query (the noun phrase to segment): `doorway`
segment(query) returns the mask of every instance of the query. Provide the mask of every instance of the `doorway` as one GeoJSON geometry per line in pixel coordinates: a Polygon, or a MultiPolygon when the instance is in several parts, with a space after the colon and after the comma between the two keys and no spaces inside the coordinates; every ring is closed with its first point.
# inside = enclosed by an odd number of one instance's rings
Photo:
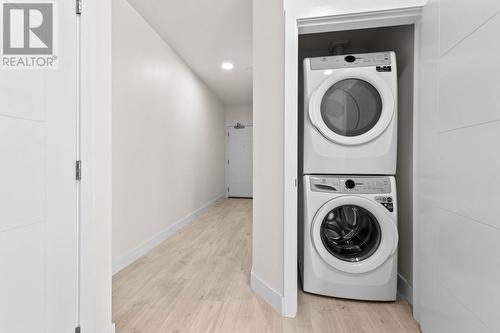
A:
{"type": "MultiPolygon", "coordinates": [[[[398,288],[400,297],[412,302],[413,254],[413,163],[414,71],[414,24],[393,26],[306,34],[299,35],[298,75],[299,79],[298,89],[299,107],[299,119],[304,119],[303,67],[303,59],[308,58],[331,56],[337,48],[343,54],[364,54],[393,51],[395,55],[394,69],[397,73],[397,110],[396,114],[397,124],[397,166],[395,175],[397,187],[398,211],[398,231],[400,240],[398,247],[398,288]]],[[[368,111],[364,114],[371,115],[368,111]]],[[[375,101],[371,104],[376,105],[375,101]]]]}
{"type": "MultiPolygon", "coordinates": [[[[400,8],[392,10],[385,10],[347,14],[338,14],[338,9],[333,6],[324,8],[324,15],[320,18],[301,14],[300,11],[290,11],[286,13],[285,40],[285,108],[284,114],[285,148],[285,161],[284,174],[285,178],[284,187],[284,221],[297,221],[298,215],[297,185],[298,163],[298,121],[299,97],[298,93],[299,81],[299,44],[300,36],[307,34],[315,34],[353,30],[408,25],[415,25],[415,45],[414,50],[418,50],[418,39],[419,23],[422,7],[400,8]]],[[[284,263],[284,315],[295,315],[297,307],[297,278],[296,274],[297,268],[297,225],[291,224],[284,227],[284,250],[287,254],[284,263]]],[[[418,91],[414,88],[415,100],[418,100],[418,91]]],[[[416,56],[414,66],[418,67],[418,60],[416,56]]],[[[409,182],[413,184],[416,180],[412,178],[409,182]]],[[[415,87],[419,86],[415,82],[415,87]]]]}

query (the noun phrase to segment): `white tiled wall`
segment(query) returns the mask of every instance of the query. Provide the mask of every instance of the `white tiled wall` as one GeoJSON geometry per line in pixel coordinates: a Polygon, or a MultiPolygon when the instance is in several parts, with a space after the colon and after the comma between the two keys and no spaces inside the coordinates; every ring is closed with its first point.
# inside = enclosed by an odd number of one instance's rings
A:
{"type": "Polygon", "coordinates": [[[420,103],[417,131],[418,162],[417,166],[418,184],[416,251],[417,299],[415,304],[424,333],[497,332],[500,326],[500,286],[500,219],[498,213],[500,201],[500,148],[500,68],[497,55],[500,50],[497,36],[500,29],[500,1],[430,0],[424,9],[421,34],[420,103]]]}
{"type": "Polygon", "coordinates": [[[467,0],[439,0],[440,14],[440,54],[442,55],[447,52],[453,47],[459,44],[479,27],[496,14],[500,9],[500,1],[492,0],[477,0],[473,1],[467,0]]]}
{"type": "MultiPolygon", "coordinates": [[[[500,15],[496,15],[441,57],[439,61],[439,125],[441,130],[445,131],[491,121],[500,120],[500,113],[497,106],[500,105],[500,81],[495,73],[500,73],[500,62],[498,56],[500,52],[500,43],[497,42],[500,29],[500,15]]],[[[446,25],[441,21],[441,26],[446,25]]]]}

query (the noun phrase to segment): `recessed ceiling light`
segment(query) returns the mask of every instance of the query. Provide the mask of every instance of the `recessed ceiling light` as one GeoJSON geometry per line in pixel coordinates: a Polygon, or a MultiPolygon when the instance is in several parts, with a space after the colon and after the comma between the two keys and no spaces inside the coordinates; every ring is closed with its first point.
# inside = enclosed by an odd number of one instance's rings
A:
{"type": "Polygon", "coordinates": [[[230,62],[226,62],[228,61],[221,63],[221,68],[227,71],[234,69],[234,64],[230,62]]]}
{"type": "Polygon", "coordinates": [[[331,75],[333,72],[333,70],[328,69],[330,70],[326,70],[322,73],[324,73],[324,75],[331,75]]]}

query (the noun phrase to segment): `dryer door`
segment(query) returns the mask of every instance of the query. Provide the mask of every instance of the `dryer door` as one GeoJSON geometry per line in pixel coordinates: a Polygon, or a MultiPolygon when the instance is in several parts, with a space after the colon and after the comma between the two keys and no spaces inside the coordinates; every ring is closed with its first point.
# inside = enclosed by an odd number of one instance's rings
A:
{"type": "Polygon", "coordinates": [[[395,253],[398,242],[397,228],[389,212],[380,204],[361,197],[353,196],[342,196],[331,200],[321,207],[315,216],[311,228],[311,240],[317,252],[331,266],[342,271],[350,273],[363,273],[375,269],[381,265],[391,256],[395,253]]]}
{"type": "Polygon", "coordinates": [[[394,115],[395,100],[394,95],[386,82],[373,71],[360,68],[353,68],[335,73],[329,76],[312,95],[309,104],[309,115],[312,123],[326,138],[336,143],[347,145],[357,145],[371,141],[381,134],[388,126],[394,115]]]}

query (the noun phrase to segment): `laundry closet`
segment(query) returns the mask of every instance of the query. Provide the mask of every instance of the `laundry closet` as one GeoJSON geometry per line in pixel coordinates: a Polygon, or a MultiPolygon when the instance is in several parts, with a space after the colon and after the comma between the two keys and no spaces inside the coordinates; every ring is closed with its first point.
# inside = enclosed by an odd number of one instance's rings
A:
{"type": "Polygon", "coordinates": [[[413,278],[413,196],[413,158],[414,30],[413,24],[385,27],[298,35],[298,122],[299,126],[298,191],[298,245],[299,269],[304,290],[323,295],[369,300],[394,300],[396,291],[411,303],[411,286],[413,278]],[[336,214],[354,222],[349,232],[338,230],[338,226],[325,227],[327,232],[322,231],[328,217],[321,217],[319,222],[313,221],[321,214],[333,218],[336,214]],[[339,119],[325,114],[324,108],[341,101],[346,105],[342,107],[346,117],[339,119]],[[324,76],[326,81],[336,74],[340,76],[329,86],[306,87],[313,80],[308,75],[324,76]],[[350,207],[350,212],[334,203],[328,210],[326,202],[340,200],[346,196],[359,196],[359,205],[347,202],[345,207],[350,207]],[[352,80],[363,76],[362,70],[372,65],[374,75],[368,73],[366,80],[352,80]],[[355,232],[360,235],[340,243],[342,235],[355,232]],[[323,97],[314,102],[314,95],[321,93],[323,97]],[[348,117],[349,108],[356,111],[354,116],[348,117]],[[328,140],[317,139],[313,137],[330,136],[328,140]],[[308,108],[318,108],[317,116],[308,108]],[[335,68],[341,68],[342,74],[335,73],[335,68]],[[368,140],[354,141],[364,136],[368,140]],[[314,152],[319,157],[314,162],[314,152]],[[327,240],[333,238],[331,247],[327,240]],[[336,282],[329,286],[329,279],[336,282]],[[349,133],[349,127],[357,127],[349,133]],[[315,261],[315,255],[323,259],[315,261]],[[355,285],[349,291],[349,283],[355,285]],[[330,94],[329,100],[323,96],[330,94]],[[323,119],[315,121],[314,117],[323,119]]]}

